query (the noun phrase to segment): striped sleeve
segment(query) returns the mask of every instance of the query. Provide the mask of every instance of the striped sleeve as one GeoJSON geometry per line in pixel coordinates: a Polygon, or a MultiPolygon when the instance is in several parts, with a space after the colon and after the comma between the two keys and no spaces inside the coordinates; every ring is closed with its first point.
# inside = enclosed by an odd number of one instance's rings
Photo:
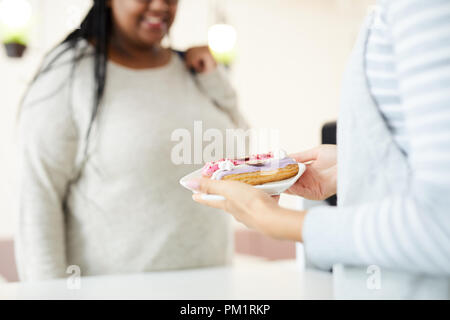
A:
{"type": "Polygon", "coordinates": [[[391,38],[394,46],[394,54],[401,101],[409,143],[408,157],[410,166],[409,189],[408,193],[403,195],[394,195],[376,203],[368,203],[360,206],[336,208],[321,207],[310,210],[306,217],[303,229],[303,236],[307,255],[312,262],[321,268],[328,268],[335,263],[343,263],[353,265],[366,265],[373,264],[383,267],[432,274],[450,274],[450,0],[397,0],[388,2],[387,13],[387,20],[391,38]]]}

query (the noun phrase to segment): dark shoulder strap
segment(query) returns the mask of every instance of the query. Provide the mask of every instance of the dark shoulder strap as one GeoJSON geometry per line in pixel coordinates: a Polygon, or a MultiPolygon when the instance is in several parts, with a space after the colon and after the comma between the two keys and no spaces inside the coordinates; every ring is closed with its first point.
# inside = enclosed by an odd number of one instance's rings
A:
{"type": "MultiPolygon", "coordinates": [[[[186,57],[186,53],[185,51],[181,51],[173,50],[173,52],[174,52],[179,56],[181,60],[185,61],[186,57]]],[[[191,74],[193,75],[197,74],[196,73],[194,69],[190,69],[191,74]]]]}
{"type": "Polygon", "coordinates": [[[186,53],[185,51],[181,51],[173,50],[173,52],[174,52],[184,61],[186,57],[186,53]]]}

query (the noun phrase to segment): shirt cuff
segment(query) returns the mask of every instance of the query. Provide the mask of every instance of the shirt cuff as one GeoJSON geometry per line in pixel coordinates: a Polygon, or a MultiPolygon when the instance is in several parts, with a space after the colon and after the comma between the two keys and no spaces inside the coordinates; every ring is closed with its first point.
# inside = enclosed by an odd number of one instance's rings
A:
{"type": "Polygon", "coordinates": [[[333,264],[338,263],[354,264],[358,259],[358,255],[353,235],[353,214],[350,212],[343,212],[340,208],[323,206],[310,209],[306,215],[303,227],[303,237],[306,259],[320,269],[328,270],[332,268],[333,264]]]}

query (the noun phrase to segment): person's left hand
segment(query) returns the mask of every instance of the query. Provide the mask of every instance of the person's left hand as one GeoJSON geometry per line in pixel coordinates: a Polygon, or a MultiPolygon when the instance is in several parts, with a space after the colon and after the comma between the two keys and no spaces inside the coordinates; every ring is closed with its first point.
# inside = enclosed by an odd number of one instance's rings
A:
{"type": "Polygon", "coordinates": [[[217,65],[215,60],[210,51],[208,46],[201,46],[199,47],[195,47],[191,48],[186,51],[185,61],[188,68],[191,69],[200,74],[204,73],[208,73],[216,69],[217,65]]]}
{"type": "Polygon", "coordinates": [[[214,208],[221,209],[233,215],[236,220],[244,224],[248,227],[256,230],[274,238],[298,241],[302,241],[301,232],[305,212],[289,210],[281,208],[278,204],[278,199],[270,196],[262,191],[244,183],[233,181],[223,181],[203,178],[199,180],[193,180],[189,182],[190,187],[200,192],[193,195],[193,199],[200,203],[214,208]],[[220,195],[226,198],[226,200],[203,200],[203,194],[211,194],[220,195]]]}

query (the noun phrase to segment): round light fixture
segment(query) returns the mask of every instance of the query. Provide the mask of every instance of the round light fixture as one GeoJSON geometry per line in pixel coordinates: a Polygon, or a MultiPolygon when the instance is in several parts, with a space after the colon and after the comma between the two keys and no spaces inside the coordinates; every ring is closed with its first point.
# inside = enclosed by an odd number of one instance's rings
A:
{"type": "Polygon", "coordinates": [[[13,57],[21,57],[25,51],[32,17],[32,6],[28,0],[0,0],[0,31],[1,39],[5,46],[8,56],[13,57]]]}
{"type": "Polygon", "coordinates": [[[235,29],[233,26],[226,24],[218,24],[211,26],[208,32],[208,41],[209,47],[216,60],[220,62],[228,65],[232,62],[234,58],[236,53],[235,49],[237,38],[237,34],[235,29]]]}
{"type": "Polygon", "coordinates": [[[6,27],[10,29],[22,29],[27,27],[31,19],[32,15],[32,7],[30,3],[26,0],[2,0],[0,3],[0,22],[6,27]]]}

